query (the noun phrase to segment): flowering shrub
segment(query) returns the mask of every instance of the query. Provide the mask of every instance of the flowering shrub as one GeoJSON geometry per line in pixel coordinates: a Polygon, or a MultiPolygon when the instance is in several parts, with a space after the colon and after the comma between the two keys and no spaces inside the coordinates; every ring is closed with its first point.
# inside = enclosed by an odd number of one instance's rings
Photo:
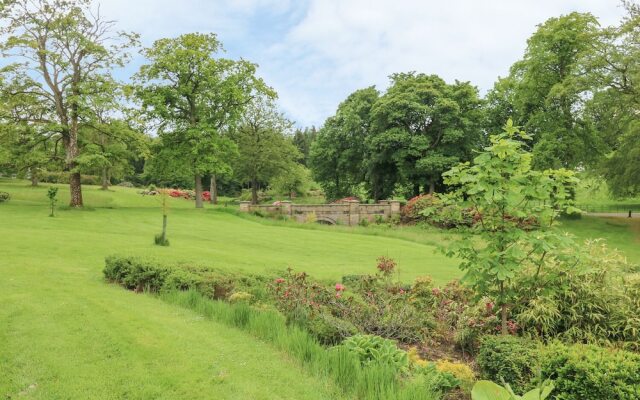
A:
{"type": "Polygon", "coordinates": [[[392,275],[397,265],[397,263],[393,259],[384,256],[380,256],[377,260],[377,269],[383,276],[388,277],[392,275]]]}
{"type": "MultiPolygon", "coordinates": [[[[195,200],[195,192],[191,190],[187,190],[169,189],[168,192],[169,196],[176,198],[183,198],[189,200],[195,200]]],[[[202,200],[207,201],[211,200],[211,195],[209,191],[203,191],[202,194],[202,200]]]]}

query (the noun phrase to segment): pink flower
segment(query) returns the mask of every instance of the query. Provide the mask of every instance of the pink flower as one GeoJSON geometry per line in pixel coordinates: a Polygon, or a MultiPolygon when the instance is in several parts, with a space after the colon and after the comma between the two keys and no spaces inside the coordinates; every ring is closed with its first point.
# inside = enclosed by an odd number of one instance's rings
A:
{"type": "Polygon", "coordinates": [[[338,283],[336,283],[335,288],[336,291],[340,292],[345,290],[345,288],[342,284],[338,283]]]}
{"type": "Polygon", "coordinates": [[[486,309],[489,313],[490,312],[493,310],[494,306],[493,302],[490,302],[486,303],[486,309]]]}
{"type": "Polygon", "coordinates": [[[275,283],[280,284],[285,282],[285,279],[283,278],[277,278],[275,281],[275,283]]]}

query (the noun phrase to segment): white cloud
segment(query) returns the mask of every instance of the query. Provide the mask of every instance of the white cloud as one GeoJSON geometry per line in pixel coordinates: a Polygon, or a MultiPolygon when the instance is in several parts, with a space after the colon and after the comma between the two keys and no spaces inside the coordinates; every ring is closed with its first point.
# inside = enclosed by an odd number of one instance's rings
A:
{"type": "Polygon", "coordinates": [[[260,73],[280,94],[280,103],[287,113],[301,125],[321,123],[350,92],[374,84],[383,89],[387,83],[387,76],[394,72],[415,71],[438,74],[448,81],[456,79],[470,81],[484,91],[490,88],[498,75],[505,75],[510,65],[522,56],[528,38],[540,23],[551,17],[575,11],[588,11],[599,17],[603,25],[615,24],[623,13],[617,0],[367,0],[238,0],[232,1],[214,0],[102,0],[104,13],[119,20],[121,28],[141,32],[146,45],[155,39],[195,31],[210,31],[218,33],[232,57],[242,56],[260,64],[260,73]]]}

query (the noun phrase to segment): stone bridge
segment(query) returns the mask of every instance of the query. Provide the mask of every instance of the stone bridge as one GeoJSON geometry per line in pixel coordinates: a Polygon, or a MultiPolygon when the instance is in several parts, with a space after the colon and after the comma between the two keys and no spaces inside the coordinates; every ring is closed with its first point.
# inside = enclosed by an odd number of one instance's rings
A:
{"type": "Polygon", "coordinates": [[[357,201],[347,201],[339,203],[312,205],[294,204],[288,201],[279,202],[272,205],[253,205],[249,202],[240,202],[240,212],[260,212],[264,213],[286,215],[300,222],[306,222],[314,219],[319,223],[349,225],[349,226],[358,225],[361,221],[366,220],[373,223],[376,219],[388,220],[392,215],[400,213],[400,202],[393,200],[385,200],[375,204],[362,204],[357,201]]]}

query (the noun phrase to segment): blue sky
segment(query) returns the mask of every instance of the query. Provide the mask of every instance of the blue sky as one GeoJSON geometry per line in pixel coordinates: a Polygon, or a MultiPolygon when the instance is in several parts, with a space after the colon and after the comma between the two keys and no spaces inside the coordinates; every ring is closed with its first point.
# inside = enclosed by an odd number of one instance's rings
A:
{"type": "MultiPolygon", "coordinates": [[[[624,13],[617,0],[326,0],[101,0],[101,9],[104,16],[118,21],[118,29],[140,32],[144,45],[150,45],[155,39],[175,36],[189,32],[215,32],[224,44],[228,57],[237,58],[241,57],[260,64],[259,73],[279,94],[279,103],[284,112],[299,126],[320,125],[347,95],[357,89],[373,85],[384,91],[391,73],[413,71],[438,74],[448,81],[458,80],[470,81],[484,92],[490,88],[497,77],[507,74],[509,66],[522,56],[528,38],[540,23],[550,17],[575,11],[589,11],[598,17],[602,25],[616,24],[624,13]]],[[[138,58],[120,74],[127,77],[134,73],[142,60],[138,58]]]]}

